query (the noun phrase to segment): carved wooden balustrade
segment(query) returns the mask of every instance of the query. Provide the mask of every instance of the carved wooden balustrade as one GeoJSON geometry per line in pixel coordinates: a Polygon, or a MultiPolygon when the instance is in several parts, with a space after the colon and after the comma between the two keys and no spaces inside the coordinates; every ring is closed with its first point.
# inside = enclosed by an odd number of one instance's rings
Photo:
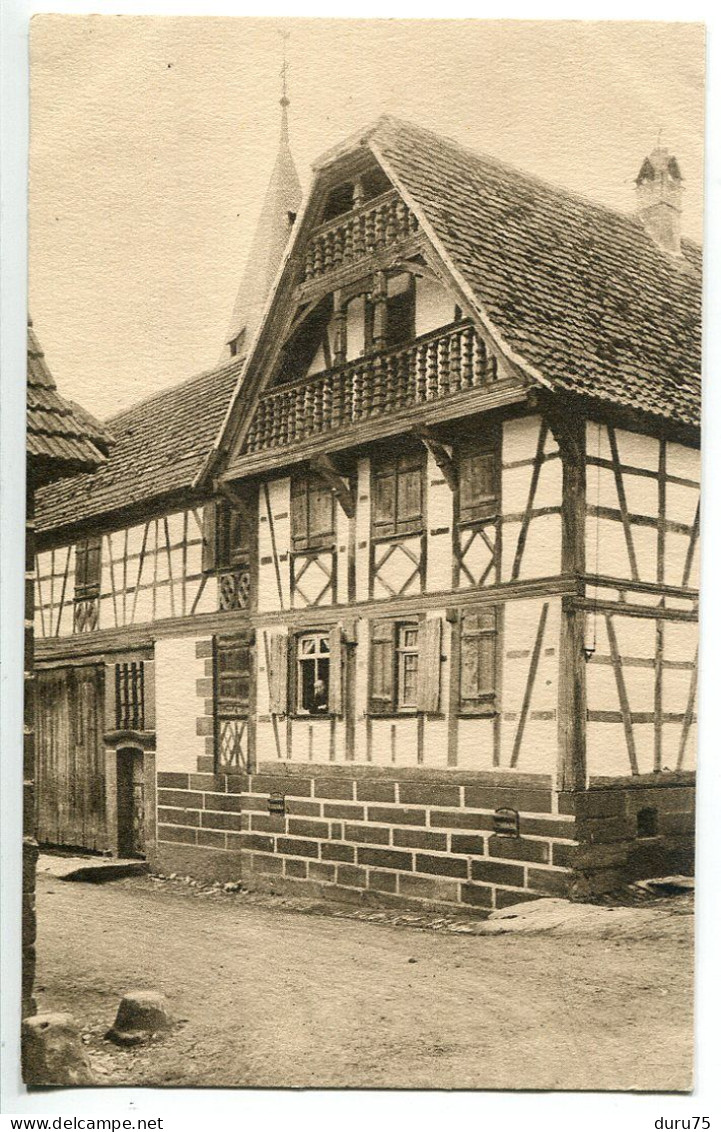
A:
{"type": "Polygon", "coordinates": [[[246,443],[247,453],[298,443],[322,433],[347,428],[368,419],[439,400],[476,388],[487,387],[496,377],[495,359],[490,356],[468,321],[417,338],[412,344],[366,356],[303,380],[275,387],[261,398],[246,443]]]}
{"type": "Polygon", "coordinates": [[[311,280],[364,258],[393,244],[405,240],[418,230],[418,221],[395,191],[391,190],[369,203],[324,224],[315,230],[308,243],[304,264],[304,281],[311,280]]]}

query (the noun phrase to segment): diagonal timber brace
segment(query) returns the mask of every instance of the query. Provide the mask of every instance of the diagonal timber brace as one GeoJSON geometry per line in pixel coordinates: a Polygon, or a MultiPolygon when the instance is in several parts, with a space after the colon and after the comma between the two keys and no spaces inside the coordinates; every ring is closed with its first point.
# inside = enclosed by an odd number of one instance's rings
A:
{"type": "Polygon", "coordinates": [[[326,454],[322,454],[311,461],[311,468],[326,481],[347,517],[352,518],[355,513],[355,501],[350,486],[348,478],[342,475],[332,457],[326,454]]]}
{"type": "Polygon", "coordinates": [[[453,458],[453,451],[451,447],[443,443],[435,437],[428,427],[421,425],[414,429],[414,433],[424,446],[435,462],[451,490],[455,493],[458,489],[458,474],[453,458]]]}

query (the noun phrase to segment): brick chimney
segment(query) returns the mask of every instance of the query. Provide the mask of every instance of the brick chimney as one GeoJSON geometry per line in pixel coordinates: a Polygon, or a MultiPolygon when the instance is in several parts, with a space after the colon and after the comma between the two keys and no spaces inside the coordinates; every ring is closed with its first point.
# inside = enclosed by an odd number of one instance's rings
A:
{"type": "Polygon", "coordinates": [[[667,148],[658,145],[644,161],[636,179],[637,213],[648,233],[658,246],[671,254],[679,255],[681,251],[681,198],[683,190],[681,173],[675,157],[670,156],[667,148]]]}

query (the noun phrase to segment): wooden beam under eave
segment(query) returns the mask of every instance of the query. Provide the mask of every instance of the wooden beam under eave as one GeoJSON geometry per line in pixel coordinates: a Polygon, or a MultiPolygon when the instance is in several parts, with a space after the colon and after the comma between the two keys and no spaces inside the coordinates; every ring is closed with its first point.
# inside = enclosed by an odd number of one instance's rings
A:
{"type": "Polygon", "coordinates": [[[434,461],[450,489],[455,494],[458,489],[458,474],[453,458],[452,448],[439,440],[426,425],[420,425],[413,428],[413,433],[422,443],[434,461]]]}
{"type": "Polygon", "coordinates": [[[355,518],[355,500],[348,479],[342,475],[332,457],[324,453],[311,460],[311,466],[314,471],[323,478],[330,488],[348,519],[355,518]]]}

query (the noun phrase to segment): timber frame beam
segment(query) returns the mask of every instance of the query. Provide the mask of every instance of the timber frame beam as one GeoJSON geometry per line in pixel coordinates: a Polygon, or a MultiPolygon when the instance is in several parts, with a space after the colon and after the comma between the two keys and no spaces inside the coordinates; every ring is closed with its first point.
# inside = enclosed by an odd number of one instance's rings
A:
{"type": "Polygon", "coordinates": [[[342,475],[334,459],[329,454],[322,454],[310,460],[310,465],[313,471],[323,478],[330,488],[334,496],[343,510],[347,518],[352,519],[355,515],[355,501],[348,478],[342,475]]]}

